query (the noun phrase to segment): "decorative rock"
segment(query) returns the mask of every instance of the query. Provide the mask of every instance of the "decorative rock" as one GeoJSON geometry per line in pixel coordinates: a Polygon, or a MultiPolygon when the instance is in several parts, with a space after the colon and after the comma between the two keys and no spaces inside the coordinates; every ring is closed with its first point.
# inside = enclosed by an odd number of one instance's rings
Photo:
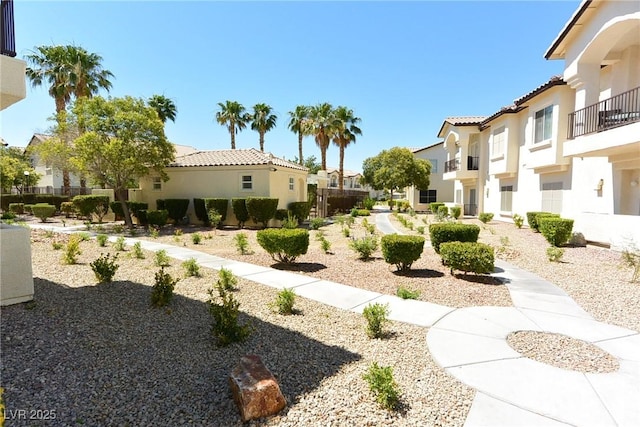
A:
{"type": "Polygon", "coordinates": [[[272,374],[264,365],[260,357],[256,355],[248,355],[241,358],[239,363],[232,371],[229,377],[229,382],[235,402],[239,409],[243,422],[254,419],[277,414],[286,406],[286,401],[275,378],[272,374]]]}

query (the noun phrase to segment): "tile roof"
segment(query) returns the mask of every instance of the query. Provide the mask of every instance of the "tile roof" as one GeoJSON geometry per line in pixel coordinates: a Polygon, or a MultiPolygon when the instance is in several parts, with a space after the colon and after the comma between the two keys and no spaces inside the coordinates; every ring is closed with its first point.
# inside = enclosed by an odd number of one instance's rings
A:
{"type": "Polygon", "coordinates": [[[549,80],[523,96],[513,101],[517,107],[522,104],[550,88],[559,85],[565,85],[566,83],[561,75],[554,75],[549,80]]]}
{"type": "Polygon", "coordinates": [[[457,117],[447,117],[444,121],[456,126],[461,126],[478,125],[488,117],[486,116],[461,116],[457,117]]]}
{"type": "Polygon", "coordinates": [[[249,149],[235,149],[199,151],[181,156],[177,157],[174,162],[169,165],[169,167],[191,167],[214,166],[239,166],[266,165],[270,163],[276,166],[284,167],[292,169],[307,171],[308,169],[300,165],[274,156],[270,153],[265,153],[253,148],[249,149]]]}
{"type": "Polygon", "coordinates": [[[504,114],[508,114],[517,113],[527,107],[524,107],[513,104],[511,105],[502,107],[500,110],[485,119],[481,124],[481,129],[485,129],[488,123],[499,117],[504,114]]]}
{"type": "Polygon", "coordinates": [[[444,144],[444,141],[440,141],[427,146],[415,148],[409,148],[412,153],[414,153],[428,149],[439,145],[444,144]]]}
{"type": "MultiPolygon", "coordinates": [[[[343,177],[347,178],[348,177],[353,177],[362,174],[359,172],[353,171],[345,169],[343,171],[343,177]]],[[[335,173],[339,173],[339,168],[329,167],[327,167],[327,174],[335,173]]]]}

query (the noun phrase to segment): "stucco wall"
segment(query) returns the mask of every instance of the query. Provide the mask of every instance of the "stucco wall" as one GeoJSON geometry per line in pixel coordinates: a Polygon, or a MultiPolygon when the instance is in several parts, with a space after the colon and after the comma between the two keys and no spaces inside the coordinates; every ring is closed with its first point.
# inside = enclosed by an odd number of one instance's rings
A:
{"type": "Polygon", "coordinates": [[[32,271],[31,251],[30,230],[27,228],[0,223],[0,305],[4,306],[29,301],[33,299],[34,295],[34,287],[32,271]]]}
{"type": "MultiPolygon", "coordinates": [[[[436,196],[438,202],[453,202],[454,193],[453,190],[454,186],[453,181],[443,181],[444,164],[447,160],[447,153],[442,143],[419,151],[414,153],[414,157],[426,160],[436,160],[437,166],[432,165],[432,169],[430,177],[430,184],[428,189],[437,191],[436,196]]],[[[419,190],[412,186],[407,192],[407,196],[412,207],[418,211],[424,211],[428,209],[428,204],[420,203],[419,190]]]]}

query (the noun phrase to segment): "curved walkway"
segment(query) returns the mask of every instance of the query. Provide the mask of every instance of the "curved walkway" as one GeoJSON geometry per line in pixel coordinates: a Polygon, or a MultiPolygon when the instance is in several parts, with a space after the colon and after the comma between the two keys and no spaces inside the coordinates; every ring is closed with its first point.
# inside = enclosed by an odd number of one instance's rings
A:
{"type": "MultiPolygon", "coordinates": [[[[567,426],[637,426],[640,421],[640,332],[595,321],[561,289],[537,276],[503,261],[497,260],[494,276],[502,278],[509,290],[515,307],[472,307],[456,309],[423,301],[406,300],[303,275],[221,258],[194,250],[145,240],[128,238],[124,241],[130,246],[139,241],[144,249],[154,251],[164,249],[169,256],[181,260],[195,258],[201,266],[216,269],[225,268],[242,278],[276,288],[294,288],[297,295],[339,308],[361,313],[365,306],[371,303],[388,303],[392,320],[428,327],[427,344],[434,360],[448,373],[477,390],[465,426],[567,426]],[[620,365],[619,371],[603,374],[586,374],[558,368],[528,359],[515,351],[506,342],[507,334],[520,330],[542,331],[562,334],[594,344],[617,358],[620,365]]],[[[376,225],[381,232],[403,234],[394,228],[385,212],[380,212],[376,217],[376,225]]],[[[43,226],[38,227],[71,234],[78,229],[43,226]]]]}

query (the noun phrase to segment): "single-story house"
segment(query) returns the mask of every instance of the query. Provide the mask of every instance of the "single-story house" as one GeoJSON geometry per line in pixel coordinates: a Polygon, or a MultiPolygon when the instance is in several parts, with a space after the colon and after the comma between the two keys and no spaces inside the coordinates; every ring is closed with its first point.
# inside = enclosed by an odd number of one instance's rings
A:
{"type": "MultiPolygon", "coordinates": [[[[233,149],[198,151],[177,157],[165,170],[170,179],[164,183],[159,175],[152,175],[139,181],[140,190],[136,195],[136,200],[148,203],[150,209],[156,209],[156,199],[179,198],[191,200],[188,213],[192,222],[196,220],[193,202],[193,198],[241,198],[256,197],[279,198],[278,209],[286,209],[290,202],[303,202],[307,200],[307,179],[308,169],[298,164],[276,157],[272,154],[252,149],[233,149]]],[[[229,204],[225,224],[234,225],[238,223],[229,204]]]]}

